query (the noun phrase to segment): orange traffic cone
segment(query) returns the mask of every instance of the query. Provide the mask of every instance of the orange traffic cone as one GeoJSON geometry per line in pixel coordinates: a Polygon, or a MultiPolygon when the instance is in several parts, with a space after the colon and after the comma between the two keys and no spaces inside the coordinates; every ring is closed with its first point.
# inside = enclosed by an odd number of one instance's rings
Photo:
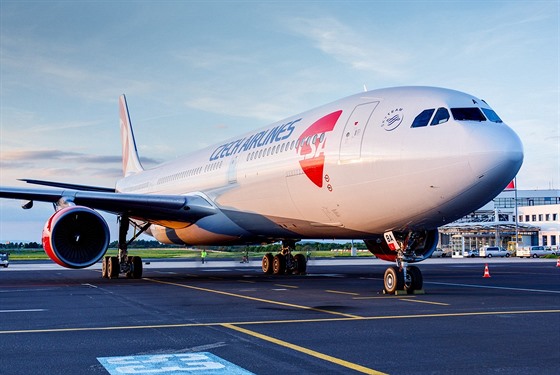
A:
{"type": "Polygon", "coordinates": [[[560,267],[560,256],[557,261],[556,267],[560,267]]]}
{"type": "Polygon", "coordinates": [[[489,271],[488,265],[486,264],[485,266],[483,278],[489,278],[491,277],[489,271]]]}

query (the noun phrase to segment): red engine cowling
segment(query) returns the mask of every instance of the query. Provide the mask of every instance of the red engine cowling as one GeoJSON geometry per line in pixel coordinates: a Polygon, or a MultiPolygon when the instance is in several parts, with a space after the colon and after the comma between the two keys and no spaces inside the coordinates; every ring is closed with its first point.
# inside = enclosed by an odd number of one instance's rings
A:
{"type": "MultiPolygon", "coordinates": [[[[414,244],[412,246],[415,256],[410,262],[418,262],[430,257],[437,247],[438,241],[438,230],[436,229],[419,232],[415,232],[414,244]]],[[[397,256],[397,252],[390,249],[383,237],[384,236],[380,234],[378,238],[370,239],[364,241],[369,251],[374,254],[377,258],[388,261],[395,261],[397,256]]],[[[394,235],[399,242],[404,242],[408,233],[393,232],[394,235]]]]}
{"type": "Polygon", "coordinates": [[[79,206],[71,206],[57,211],[46,223],[43,230],[42,239],[43,246],[46,253],[53,261],[62,266],[68,268],[83,268],[88,267],[99,261],[103,257],[107,250],[110,240],[110,234],[108,226],[103,217],[95,211],[87,207],[79,206]]]}

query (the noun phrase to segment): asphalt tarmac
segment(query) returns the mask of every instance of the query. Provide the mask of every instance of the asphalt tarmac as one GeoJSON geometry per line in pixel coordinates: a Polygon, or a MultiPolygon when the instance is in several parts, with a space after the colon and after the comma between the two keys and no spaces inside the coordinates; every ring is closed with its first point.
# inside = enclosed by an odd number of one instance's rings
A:
{"type": "Polygon", "coordinates": [[[102,279],[99,267],[82,270],[68,270],[46,263],[12,263],[8,269],[0,269],[0,374],[280,374],[285,373],[326,374],[379,373],[404,374],[558,374],[560,365],[560,269],[555,260],[449,259],[427,261],[419,264],[423,273],[426,295],[389,296],[382,294],[383,274],[389,263],[369,259],[312,261],[305,276],[263,276],[257,261],[246,264],[230,261],[212,261],[204,265],[193,261],[150,262],[145,268],[143,279],[102,279]],[[483,278],[485,262],[489,265],[490,278],[483,278]]]}

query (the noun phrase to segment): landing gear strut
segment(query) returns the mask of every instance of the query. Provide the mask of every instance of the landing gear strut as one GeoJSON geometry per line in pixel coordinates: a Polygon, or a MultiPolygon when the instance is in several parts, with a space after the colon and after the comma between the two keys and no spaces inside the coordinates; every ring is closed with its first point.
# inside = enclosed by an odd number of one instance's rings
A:
{"type": "Polygon", "coordinates": [[[306,269],[307,263],[304,254],[297,254],[293,255],[291,252],[295,250],[295,240],[282,241],[282,247],[281,252],[273,256],[270,252],[264,255],[262,261],[262,269],[265,274],[273,274],[277,275],[282,274],[300,274],[302,275],[306,273],[306,269]]]}
{"type": "Polygon", "coordinates": [[[132,242],[152,224],[148,223],[139,229],[140,230],[131,240],[127,242],[126,238],[129,226],[131,223],[136,226],[135,222],[131,222],[127,216],[124,215],[119,217],[119,223],[118,256],[108,256],[104,257],[102,265],[102,278],[118,278],[120,274],[124,274],[128,278],[133,278],[137,279],[142,278],[143,268],[141,256],[128,256],[128,245],[132,242]]]}
{"type": "Polygon", "coordinates": [[[421,291],[423,286],[423,277],[419,268],[415,266],[409,266],[408,261],[414,261],[416,257],[414,250],[417,240],[417,232],[410,232],[403,241],[398,241],[395,237],[392,232],[387,232],[384,236],[389,248],[394,249],[397,253],[396,262],[396,266],[389,267],[385,272],[384,277],[384,293],[389,294],[396,294],[400,291],[405,291],[411,293],[421,291]]]}

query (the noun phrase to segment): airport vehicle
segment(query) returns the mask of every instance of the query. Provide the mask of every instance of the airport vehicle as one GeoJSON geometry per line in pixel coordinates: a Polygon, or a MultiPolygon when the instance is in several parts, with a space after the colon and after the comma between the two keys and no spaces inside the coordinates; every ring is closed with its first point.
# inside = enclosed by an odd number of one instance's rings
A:
{"type": "Polygon", "coordinates": [[[552,250],[548,250],[543,246],[525,246],[517,250],[517,256],[521,258],[527,257],[528,258],[537,258],[551,254],[552,254],[552,250]]]}
{"type": "Polygon", "coordinates": [[[142,276],[142,260],[128,254],[127,245],[141,233],[147,233],[162,242],[192,245],[269,243],[283,241],[283,250],[277,254],[266,254],[261,261],[264,273],[305,273],[306,263],[304,254],[292,254],[296,242],[303,239],[361,239],[377,258],[397,263],[385,271],[384,286],[387,292],[422,289],[423,279],[418,267],[411,265],[430,257],[438,243],[438,227],[472,212],[497,195],[514,177],[522,164],[523,151],[520,139],[482,99],[454,90],[430,87],[396,87],[363,92],[285,119],[250,133],[217,144],[148,170],[143,168],[138,155],[125,97],[120,97],[120,120],[122,144],[123,178],[112,188],[26,179],[29,183],[51,186],[59,189],[0,187],[0,197],[27,200],[22,208],[30,208],[35,200],[54,203],[56,211],[45,225],[42,238],[45,251],[57,264],[72,268],[88,267],[103,258],[103,277],[115,278],[122,274],[135,278],[142,276]],[[109,241],[108,225],[96,210],[111,212],[119,216],[119,257],[104,257],[109,241]],[[137,234],[128,241],[127,234],[130,224],[137,228],[137,234]]]}
{"type": "Polygon", "coordinates": [[[7,268],[9,265],[9,253],[4,252],[0,252],[0,266],[7,268]]]}
{"type": "Polygon", "coordinates": [[[501,247],[493,246],[483,246],[479,251],[479,256],[482,257],[488,258],[495,257],[508,257],[511,255],[508,251],[501,247]]]}
{"type": "Polygon", "coordinates": [[[465,256],[475,258],[473,257],[478,257],[480,256],[479,251],[478,249],[473,249],[469,251],[468,251],[465,256]]]}
{"type": "Polygon", "coordinates": [[[432,257],[444,257],[445,255],[442,249],[440,248],[436,248],[433,252],[431,256],[432,257]]]}

